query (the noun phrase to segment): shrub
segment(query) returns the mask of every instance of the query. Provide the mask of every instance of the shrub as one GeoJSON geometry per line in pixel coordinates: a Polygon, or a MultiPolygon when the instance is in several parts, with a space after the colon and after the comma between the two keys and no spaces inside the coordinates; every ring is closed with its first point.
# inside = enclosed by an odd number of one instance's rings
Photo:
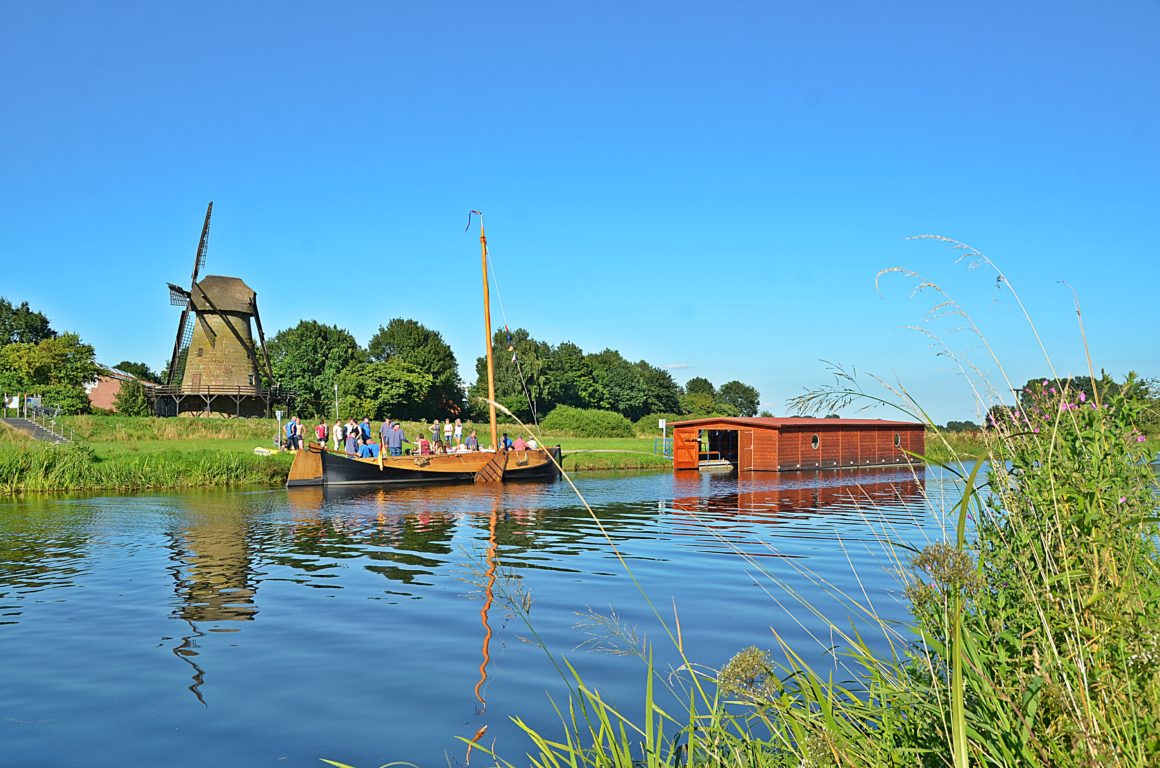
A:
{"type": "Polygon", "coordinates": [[[553,409],[542,421],[542,426],[545,431],[574,435],[580,437],[604,438],[609,437],[634,437],[633,425],[626,417],[616,412],[593,409],[582,409],[561,405],[553,409]]]}
{"type": "Polygon", "coordinates": [[[136,379],[123,382],[114,400],[115,410],[125,416],[147,416],[151,414],[151,408],[143,385],[136,379]]]}

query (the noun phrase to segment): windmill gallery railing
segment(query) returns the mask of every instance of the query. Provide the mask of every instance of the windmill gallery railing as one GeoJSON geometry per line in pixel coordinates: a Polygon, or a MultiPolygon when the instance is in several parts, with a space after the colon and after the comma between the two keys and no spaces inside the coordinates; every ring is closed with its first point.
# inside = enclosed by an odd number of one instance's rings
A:
{"type": "Polygon", "coordinates": [[[205,385],[193,387],[158,386],[150,388],[148,395],[153,405],[153,412],[159,416],[173,416],[183,413],[197,414],[202,413],[228,414],[228,410],[233,410],[235,416],[269,415],[273,404],[290,403],[293,399],[293,391],[278,387],[205,385]]]}

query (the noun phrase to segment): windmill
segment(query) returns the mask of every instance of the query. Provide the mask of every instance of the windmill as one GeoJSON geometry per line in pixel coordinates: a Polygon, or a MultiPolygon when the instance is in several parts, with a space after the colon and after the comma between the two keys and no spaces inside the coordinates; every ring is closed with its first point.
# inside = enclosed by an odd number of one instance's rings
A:
{"type": "Polygon", "coordinates": [[[263,401],[268,409],[274,380],[254,291],[239,278],[210,275],[197,280],[206,260],[207,244],[213,205],[209,202],[188,290],[169,282],[170,302],[182,309],[170,363],[165,395],[174,403],[173,413],[185,411],[227,412],[222,406],[233,402],[235,415],[242,415],[242,405],[247,403],[246,414],[254,412],[252,402],[263,401]],[[255,344],[250,323],[252,317],[257,330],[259,343],[255,344]],[[199,407],[183,407],[184,400],[193,397],[199,407]]]}

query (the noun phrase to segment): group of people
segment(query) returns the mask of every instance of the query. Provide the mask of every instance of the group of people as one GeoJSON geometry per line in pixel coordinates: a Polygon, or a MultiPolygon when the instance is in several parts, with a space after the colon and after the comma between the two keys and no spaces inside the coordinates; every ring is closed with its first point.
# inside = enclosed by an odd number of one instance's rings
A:
{"type": "MultiPolygon", "coordinates": [[[[378,441],[369,418],[363,418],[360,423],[349,417],[345,424],[338,418],[331,427],[321,417],[314,429],[315,442],[324,446],[331,440],[334,450],[362,458],[376,458],[380,456],[425,455],[437,455],[453,453],[464,453],[481,450],[476,431],[472,430],[465,438],[462,419],[445,419],[442,424],[436,419],[427,429],[430,439],[421,431],[413,442],[405,436],[400,423],[385,418],[377,431],[378,441]],[[404,443],[414,447],[405,450],[404,443]]],[[[294,416],[285,424],[286,448],[292,451],[304,448],[306,428],[298,417],[294,416]]],[[[522,451],[539,447],[534,438],[525,440],[522,434],[513,441],[505,432],[500,442],[503,450],[522,451]]]]}

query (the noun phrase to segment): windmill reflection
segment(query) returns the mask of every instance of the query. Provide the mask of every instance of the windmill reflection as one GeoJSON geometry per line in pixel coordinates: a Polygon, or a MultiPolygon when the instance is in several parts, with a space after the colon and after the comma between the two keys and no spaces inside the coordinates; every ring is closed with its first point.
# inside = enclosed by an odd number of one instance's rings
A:
{"type": "Polygon", "coordinates": [[[217,509],[211,499],[196,512],[189,515],[184,528],[169,535],[170,569],[174,579],[177,604],[170,617],[184,622],[189,628],[171,652],[194,670],[189,689],[202,704],[207,705],[201,690],[206,678],[205,669],[198,663],[200,640],[208,632],[237,632],[240,627],[216,626],[223,622],[252,621],[258,612],[255,602],[256,586],[252,566],[252,547],[249,539],[245,513],[225,505],[217,509]]]}

